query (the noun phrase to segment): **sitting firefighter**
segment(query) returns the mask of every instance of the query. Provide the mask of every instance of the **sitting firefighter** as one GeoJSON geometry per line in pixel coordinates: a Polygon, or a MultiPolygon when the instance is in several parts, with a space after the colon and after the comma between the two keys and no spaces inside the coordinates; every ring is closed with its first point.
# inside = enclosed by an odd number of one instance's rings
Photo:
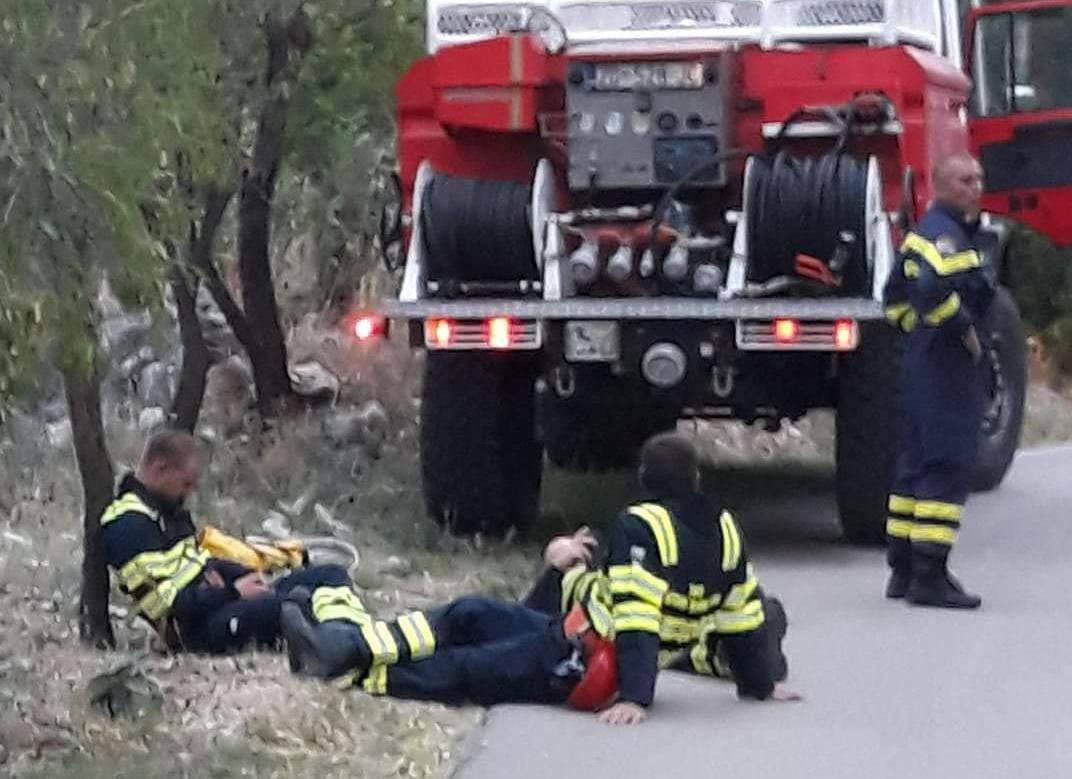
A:
{"type": "Polygon", "coordinates": [[[971,609],[979,607],[981,598],[965,591],[948,570],[947,561],[958,534],[963,506],[968,495],[984,405],[982,363],[983,351],[978,328],[995,294],[995,284],[982,259],[994,238],[978,228],[984,171],[972,156],[962,153],[942,160],[934,170],[935,201],[903,243],[900,261],[891,274],[885,290],[886,317],[904,332],[905,352],[901,367],[905,425],[895,480],[888,500],[887,555],[891,573],[885,595],[890,598],[903,598],[915,605],[971,609]]]}
{"type": "Polygon", "coordinates": [[[735,523],[697,491],[699,472],[696,449],[684,438],[670,434],[652,438],[643,448],[640,480],[653,499],[624,511],[614,526],[606,571],[588,570],[593,540],[583,533],[551,542],[546,556],[551,566],[524,604],[507,604],[484,598],[464,598],[439,609],[407,614],[392,622],[375,620],[350,591],[334,599],[313,597],[304,609],[294,602],[283,604],[283,627],[293,670],[325,678],[347,675],[371,693],[452,703],[565,702],[582,709],[604,709],[600,718],[611,724],[640,723],[653,696],[659,665],[715,675],[733,675],[742,698],[792,700],[798,697],[775,685],[785,668],[780,646],[785,617],[775,605],[780,625],[766,626],[763,601],[735,523]]]}
{"type": "Polygon", "coordinates": [[[194,438],[185,432],[167,431],[156,434],[148,441],[136,471],[122,478],[116,497],[101,516],[100,539],[107,563],[117,575],[121,589],[134,599],[138,612],[154,626],[170,648],[221,654],[253,644],[269,647],[280,639],[280,606],[283,598],[294,586],[344,588],[351,582],[345,569],[332,565],[308,567],[284,577],[270,587],[262,573],[231,560],[214,557],[200,544],[190,515],[183,504],[200,479],[202,463],[194,438]]]}

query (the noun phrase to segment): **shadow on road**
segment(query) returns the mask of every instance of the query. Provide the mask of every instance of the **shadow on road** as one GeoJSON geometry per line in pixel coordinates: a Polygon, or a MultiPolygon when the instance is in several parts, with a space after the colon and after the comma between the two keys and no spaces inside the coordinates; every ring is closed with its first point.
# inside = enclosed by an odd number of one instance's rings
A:
{"type": "MultiPolygon", "coordinates": [[[[815,547],[811,551],[821,554],[823,548],[843,548],[834,495],[834,477],[832,467],[824,463],[779,462],[742,466],[707,467],[704,473],[704,487],[733,512],[744,529],[750,546],[765,557],[777,557],[790,552],[798,556],[804,548],[815,547]]],[[[618,471],[601,474],[572,474],[547,467],[543,495],[544,518],[537,535],[549,535],[587,524],[598,530],[606,529],[618,510],[639,497],[632,471],[618,471]]]]}

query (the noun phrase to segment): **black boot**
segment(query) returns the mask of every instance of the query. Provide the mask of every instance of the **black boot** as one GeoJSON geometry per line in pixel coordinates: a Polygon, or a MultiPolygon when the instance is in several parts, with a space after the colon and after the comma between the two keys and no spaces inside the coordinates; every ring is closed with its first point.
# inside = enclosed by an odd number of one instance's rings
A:
{"type": "Polygon", "coordinates": [[[885,597],[892,599],[904,598],[909,588],[912,578],[912,550],[910,540],[902,538],[887,537],[887,559],[891,572],[886,588],[885,597]]]}
{"type": "Polygon", "coordinates": [[[783,651],[782,644],[787,631],[787,616],[784,608],[780,600],[774,597],[764,597],[765,626],[767,631],[768,647],[768,655],[770,659],[772,678],[774,682],[782,682],[788,677],[788,663],[783,651]]]}
{"type": "MultiPolygon", "coordinates": [[[[948,547],[942,547],[938,549],[914,549],[912,568],[913,576],[905,597],[908,602],[915,605],[962,609],[975,609],[981,605],[981,598],[974,594],[966,592],[955,578],[949,572],[947,567],[948,547]]],[[[919,547],[932,546],[919,544],[919,547]]]]}
{"type": "Polygon", "coordinates": [[[371,664],[371,654],[357,624],[342,620],[333,620],[323,623],[316,623],[310,620],[297,603],[286,601],[281,606],[281,627],[286,644],[289,663],[292,672],[327,679],[351,673],[359,677],[366,672],[371,664]]]}

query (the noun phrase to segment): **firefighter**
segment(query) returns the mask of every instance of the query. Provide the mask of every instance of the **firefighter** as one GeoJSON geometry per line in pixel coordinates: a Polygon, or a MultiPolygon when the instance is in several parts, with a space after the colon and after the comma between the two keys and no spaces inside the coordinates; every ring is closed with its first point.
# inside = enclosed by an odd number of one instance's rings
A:
{"type": "MultiPolygon", "coordinates": [[[[601,712],[601,720],[615,725],[642,722],[653,695],[659,665],[714,675],[733,675],[741,698],[797,700],[775,682],[785,666],[780,647],[785,615],[777,605],[774,627],[765,623],[764,604],[736,522],[697,491],[699,472],[696,449],[685,439],[668,433],[651,439],[643,448],[640,480],[652,498],[628,509],[615,521],[605,570],[589,568],[594,540],[586,531],[550,543],[545,556],[552,570],[540,580],[525,604],[504,604],[482,598],[466,598],[437,610],[407,614],[392,622],[378,621],[366,613],[329,621],[324,611],[331,603],[313,601],[304,611],[296,602],[283,605],[283,626],[293,669],[323,678],[348,675],[370,693],[454,703],[567,702],[587,682],[593,660],[608,658],[602,646],[613,646],[617,659],[610,669],[617,679],[617,701],[601,712]]],[[[594,708],[611,702],[604,696],[577,707],[594,708]]]]}
{"type": "Polygon", "coordinates": [[[118,577],[121,589],[134,598],[138,612],[154,626],[170,648],[215,653],[239,649],[250,644],[271,645],[280,639],[280,604],[293,586],[347,588],[350,576],[339,566],[314,566],[295,572],[269,587],[261,574],[235,562],[213,558],[198,546],[195,527],[183,503],[199,481],[202,463],[193,437],[181,431],[160,432],[148,440],[136,471],[122,478],[116,497],[101,516],[100,538],[106,561],[118,577]]]}
{"type": "Polygon", "coordinates": [[[981,605],[981,597],[965,591],[948,569],[948,559],[959,530],[963,506],[968,495],[984,401],[982,366],[983,350],[978,327],[994,296],[995,286],[984,260],[991,236],[979,230],[983,170],[977,160],[965,153],[951,156],[938,163],[933,174],[935,201],[902,245],[900,260],[889,278],[884,294],[887,319],[906,334],[901,377],[905,424],[894,484],[888,499],[887,556],[891,572],[885,596],[924,606],[973,609],[981,605]]]}

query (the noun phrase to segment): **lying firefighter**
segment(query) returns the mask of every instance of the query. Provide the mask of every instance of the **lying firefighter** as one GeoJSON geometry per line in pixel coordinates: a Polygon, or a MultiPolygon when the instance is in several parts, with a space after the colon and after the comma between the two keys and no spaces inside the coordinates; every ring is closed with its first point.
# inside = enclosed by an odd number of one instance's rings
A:
{"type": "Polygon", "coordinates": [[[273,646],[280,637],[280,605],[293,587],[347,587],[351,581],[345,569],[334,565],[308,567],[283,577],[270,587],[262,572],[237,562],[212,555],[211,546],[197,532],[184,502],[199,481],[203,463],[194,438],[185,432],[167,431],[155,435],[148,441],[136,471],[122,478],[115,499],[102,514],[100,538],[106,561],[118,577],[121,589],[134,599],[138,613],[150,622],[170,648],[219,654],[252,645],[273,646]]]}
{"type": "Polygon", "coordinates": [[[652,498],[621,513],[613,527],[606,568],[589,569],[594,539],[584,531],[551,542],[545,556],[550,566],[523,605],[470,596],[437,609],[406,614],[391,622],[374,619],[350,589],[292,599],[283,604],[282,623],[292,670],[312,676],[353,680],[369,693],[404,698],[490,705],[507,702],[567,703],[579,709],[602,710],[601,719],[610,724],[639,724],[652,701],[659,666],[734,678],[740,698],[799,700],[776,683],[787,673],[781,643],[785,630],[785,615],[776,599],[763,600],[735,521],[699,491],[699,456],[690,442],[674,433],[649,439],[642,451],[639,479],[652,498]]]}

